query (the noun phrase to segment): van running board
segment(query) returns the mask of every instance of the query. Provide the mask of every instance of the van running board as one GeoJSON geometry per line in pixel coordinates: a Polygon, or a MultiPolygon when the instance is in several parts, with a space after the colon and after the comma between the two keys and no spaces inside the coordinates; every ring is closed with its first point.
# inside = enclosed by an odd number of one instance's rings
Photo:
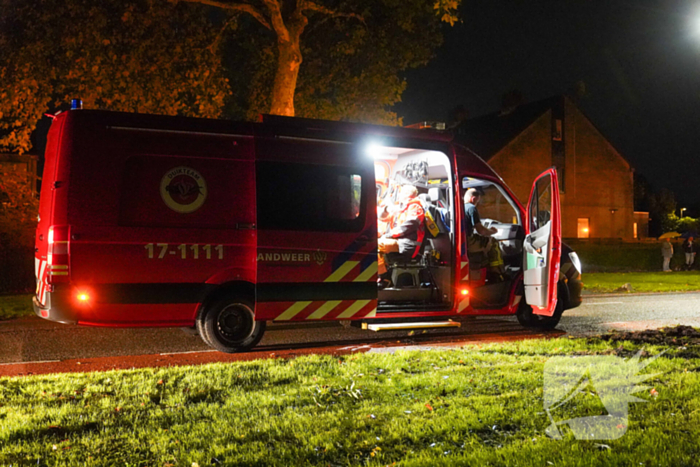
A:
{"type": "Polygon", "coordinates": [[[450,320],[446,321],[418,322],[394,323],[370,323],[362,322],[362,329],[370,330],[375,332],[382,331],[408,330],[415,329],[438,328],[446,328],[461,327],[461,323],[455,321],[450,320]]]}

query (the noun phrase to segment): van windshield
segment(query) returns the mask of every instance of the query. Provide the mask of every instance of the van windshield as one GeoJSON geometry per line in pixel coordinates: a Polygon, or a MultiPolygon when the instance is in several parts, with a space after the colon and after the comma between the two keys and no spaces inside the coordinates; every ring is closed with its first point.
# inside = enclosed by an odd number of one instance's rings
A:
{"type": "Polygon", "coordinates": [[[520,224],[519,212],[515,207],[512,201],[499,186],[491,182],[468,177],[463,177],[462,186],[465,190],[469,188],[476,188],[480,189],[482,193],[478,207],[479,213],[482,220],[490,219],[503,224],[520,224]]]}

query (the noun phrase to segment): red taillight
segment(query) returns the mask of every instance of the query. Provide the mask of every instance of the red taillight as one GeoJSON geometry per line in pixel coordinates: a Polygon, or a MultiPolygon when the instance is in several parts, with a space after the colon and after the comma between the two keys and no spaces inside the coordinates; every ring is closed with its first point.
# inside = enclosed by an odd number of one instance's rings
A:
{"type": "Polygon", "coordinates": [[[51,284],[63,282],[68,282],[69,278],[69,248],[70,226],[50,226],[48,232],[48,250],[47,255],[48,275],[48,282],[51,284]]]}

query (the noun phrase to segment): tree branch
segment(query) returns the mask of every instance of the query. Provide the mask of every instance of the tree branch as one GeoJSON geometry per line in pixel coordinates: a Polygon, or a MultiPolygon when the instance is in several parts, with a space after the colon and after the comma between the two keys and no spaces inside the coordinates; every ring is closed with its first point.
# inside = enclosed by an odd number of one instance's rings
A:
{"type": "Polygon", "coordinates": [[[224,31],[228,28],[229,24],[237,18],[237,14],[229,18],[222,27],[217,34],[215,39],[213,43],[209,45],[206,49],[213,53],[216,51],[223,35],[224,31]]]}
{"type": "Polygon", "coordinates": [[[270,15],[270,19],[275,32],[276,32],[279,41],[288,42],[290,41],[290,36],[289,31],[284,22],[279,2],[278,0],[262,0],[267,8],[270,15]]]}
{"type": "Polygon", "coordinates": [[[248,13],[252,16],[261,24],[268,29],[272,30],[270,23],[260,11],[252,5],[243,3],[227,3],[215,0],[181,0],[190,3],[198,3],[223,9],[248,13]]]}
{"type": "Polygon", "coordinates": [[[352,13],[344,13],[338,12],[318,4],[312,1],[306,0],[301,0],[299,8],[303,11],[313,11],[321,13],[334,17],[343,17],[354,18],[365,24],[364,18],[358,14],[352,13]]]}

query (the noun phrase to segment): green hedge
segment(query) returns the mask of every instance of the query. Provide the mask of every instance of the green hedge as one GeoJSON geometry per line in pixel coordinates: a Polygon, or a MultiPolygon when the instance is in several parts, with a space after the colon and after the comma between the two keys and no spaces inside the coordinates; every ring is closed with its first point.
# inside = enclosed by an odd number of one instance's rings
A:
{"type": "MultiPolygon", "coordinates": [[[[647,243],[627,243],[619,241],[606,243],[594,242],[587,242],[576,240],[564,240],[578,255],[581,261],[584,272],[612,272],[635,271],[658,271],[662,270],[661,242],[647,243]]],[[[685,258],[681,246],[681,242],[674,242],[674,255],[671,261],[671,269],[681,269],[685,263],[685,258]]],[[[696,258],[696,268],[700,260],[700,258],[696,258]]]]}
{"type": "Polygon", "coordinates": [[[0,218],[0,294],[19,294],[32,292],[35,288],[34,265],[34,231],[36,227],[36,223],[26,224],[16,224],[2,223],[4,219],[0,218]]]}
{"type": "Polygon", "coordinates": [[[0,246],[0,294],[8,294],[27,293],[31,292],[35,289],[34,262],[33,248],[21,247],[15,246],[11,248],[7,248],[7,246],[0,246]]]}

